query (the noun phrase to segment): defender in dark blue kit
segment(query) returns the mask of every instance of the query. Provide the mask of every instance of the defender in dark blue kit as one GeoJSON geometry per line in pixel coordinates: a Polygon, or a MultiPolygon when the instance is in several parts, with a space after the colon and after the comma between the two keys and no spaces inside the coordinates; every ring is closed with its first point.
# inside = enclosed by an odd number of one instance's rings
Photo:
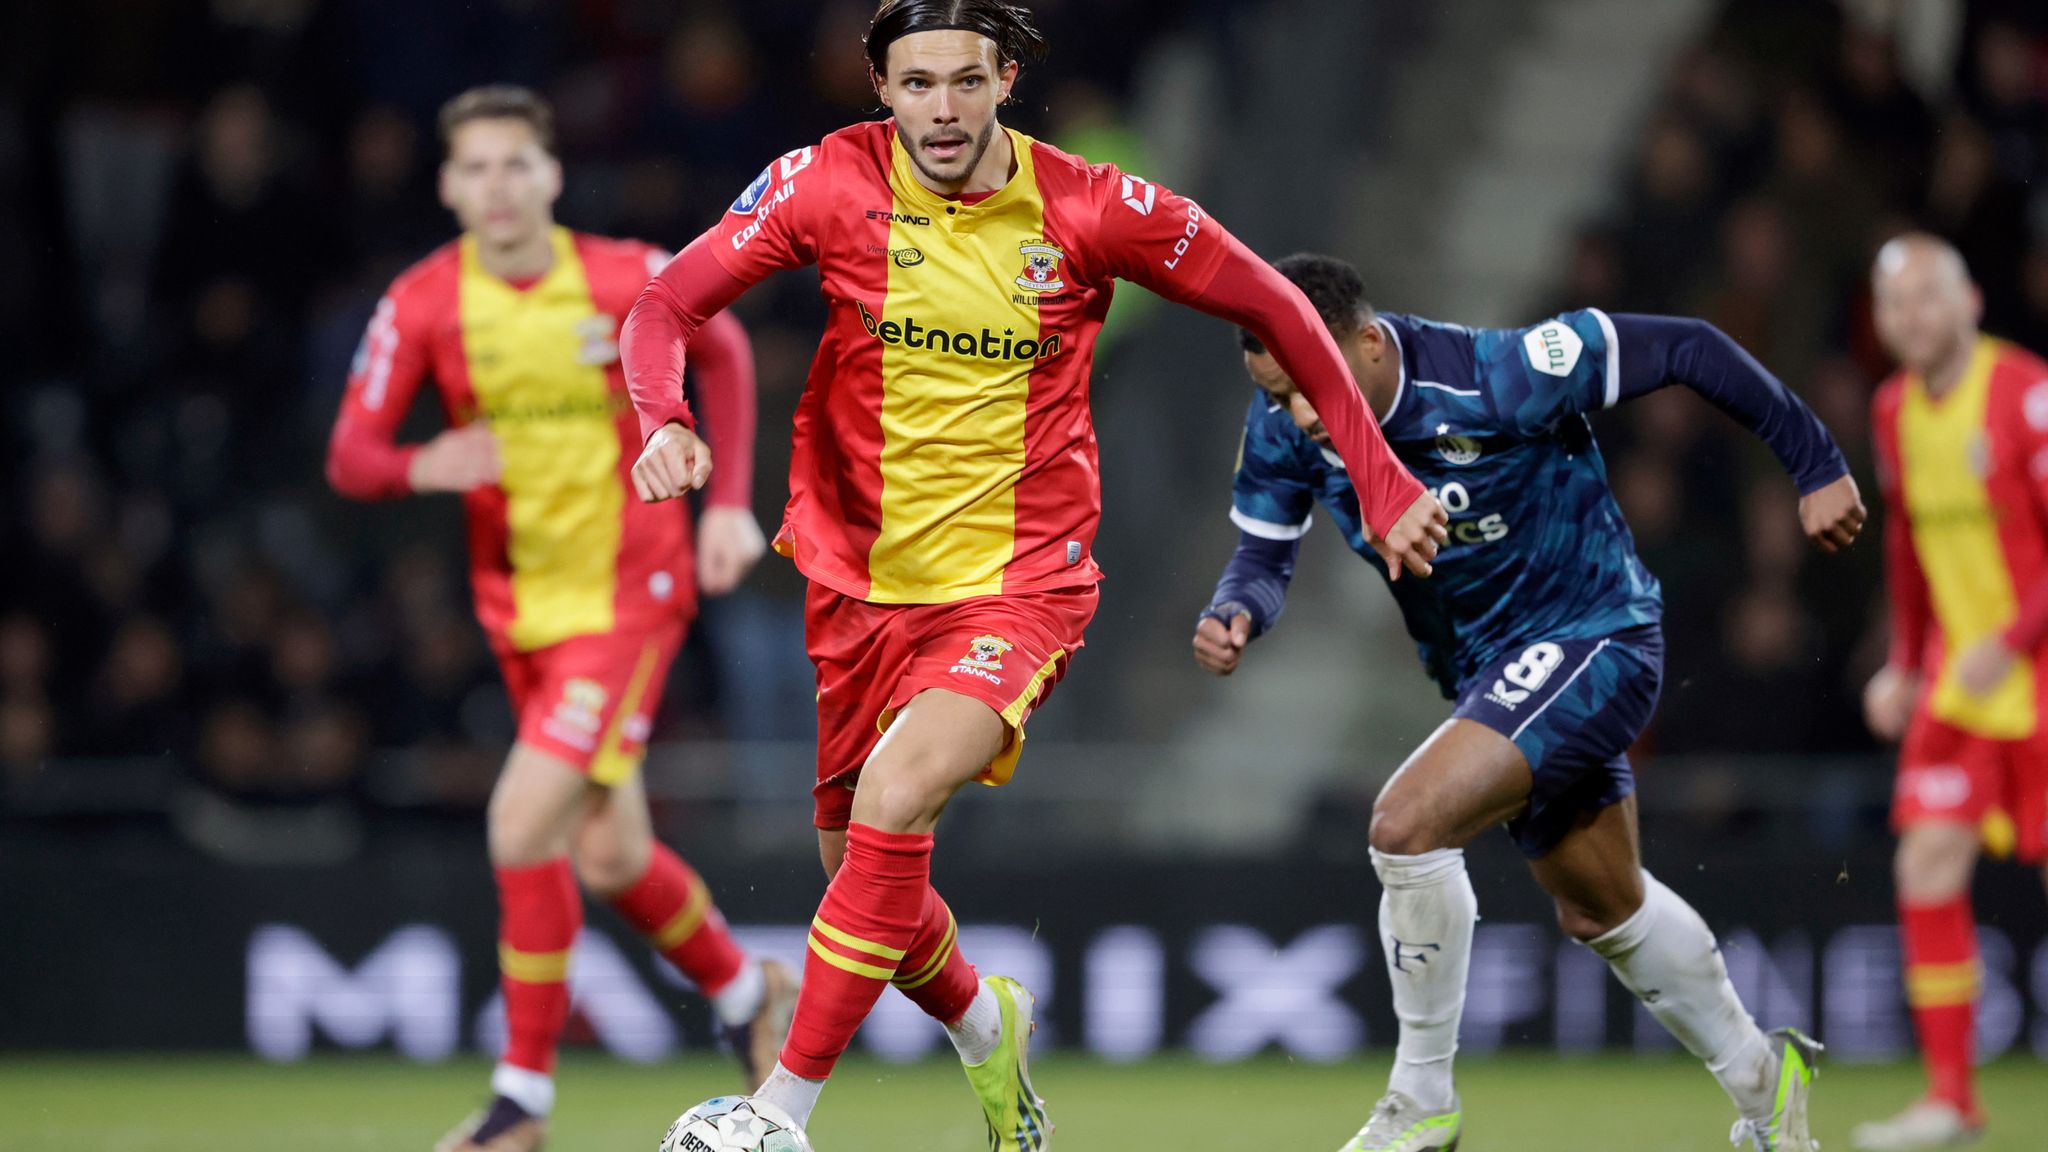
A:
{"type": "MultiPolygon", "coordinates": [[[[1624,984],[1715,1074],[1741,1113],[1731,1138],[1765,1152],[1811,1150],[1805,1109],[1817,1046],[1791,1029],[1765,1036],[1739,1003],[1705,922],[1639,865],[1629,747],[1654,711],[1663,672],[1660,587],[1636,555],[1589,424],[1590,413],[1675,383],[1692,388],[1766,441],[1797,485],[1803,529],[1827,552],[1851,544],[1866,514],[1835,441],[1802,402],[1723,334],[1702,320],[1581,310],[1522,329],[1476,329],[1372,311],[1355,268],[1325,256],[1299,255],[1278,265],[1316,304],[1396,453],[1450,514],[1450,536],[1429,578],[1388,582],[1426,668],[1455,706],[1451,717],[1403,764],[1376,801],[1369,837],[1384,891],[1378,920],[1402,1031],[1388,1091],[1344,1152],[1418,1152],[1456,1147],[1463,1123],[1451,1072],[1476,910],[1461,847],[1489,825],[1504,823],[1556,904],[1561,927],[1604,957],[1624,984]]],[[[1255,339],[1244,333],[1245,366],[1260,389],[1249,410],[1230,512],[1241,541],[1196,629],[1195,658],[1212,673],[1234,672],[1248,644],[1279,620],[1300,539],[1320,507],[1360,555],[1374,555],[1341,462],[1327,447],[1317,415],[1255,339]]]]}

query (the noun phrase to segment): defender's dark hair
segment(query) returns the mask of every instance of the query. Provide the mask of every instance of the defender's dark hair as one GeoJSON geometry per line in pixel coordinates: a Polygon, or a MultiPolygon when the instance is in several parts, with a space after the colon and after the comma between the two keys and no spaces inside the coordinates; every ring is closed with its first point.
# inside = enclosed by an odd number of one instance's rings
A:
{"type": "MultiPolygon", "coordinates": [[[[1355,333],[1374,318],[1374,309],[1365,299],[1363,280],[1358,270],[1351,264],[1330,256],[1313,253],[1297,253],[1276,261],[1273,266],[1303,292],[1331,332],[1339,337],[1355,333]]],[[[1266,350],[1258,337],[1249,330],[1240,329],[1239,340],[1242,350],[1252,353],[1262,353],[1266,350]]]]}
{"type": "Polygon", "coordinates": [[[527,122],[542,148],[552,156],[557,155],[554,112],[549,102],[531,89],[509,84],[495,84],[472,88],[457,95],[442,106],[437,120],[444,151],[451,147],[456,130],[468,122],[484,119],[515,119],[527,122]]]}
{"type": "Polygon", "coordinates": [[[999,64],[1042,62],[1049,48],[1028,7],[1002,0],[883,0],[865,38],[866,53],[873,70],[879,75],[887,76],[887,50],[893,42],[911,33],[939,30],[962,30],[980,34],[996,43],[999,64]]]}

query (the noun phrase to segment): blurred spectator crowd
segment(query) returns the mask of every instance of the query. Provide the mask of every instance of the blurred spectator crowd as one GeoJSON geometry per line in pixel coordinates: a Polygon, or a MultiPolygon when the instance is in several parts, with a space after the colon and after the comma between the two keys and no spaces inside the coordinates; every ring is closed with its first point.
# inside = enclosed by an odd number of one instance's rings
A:
{"type": "MultiPolygon", "coordinates": [[[[52,759],[80,768],[157,757],[221,797],[286,806],[337,796],[462,810],[482,802],[513,729],[494,667],[469,611],[457,509],[447,500],[367,508],[326,492],[318,461],[354,347],[386,283],[453,233],[434,192],[440,102],[476,82],[529,83],[555,100],[568,182],[557,216],[571,226],[678,246],[705,227],[772,156],[876,111],[860,43],[874,0],[719,3],[666,0],[83,0],[7,7],[0,37],[0,321],[7,345],[0,584],[0,811],[39,795],[52,759]]],[[[811,689],[800,646],[800,599],[788,565],[768,564],[747,595],[712,610],[679,671],[658,733],[808,739],[811,689]]],[[[1035,5],[1059,49],[1014,117],[1029,130],[1112,135],[1137,45],[1170,29],[1175,6],[1159,0],[1045,0],[1035,5]]],[[[779,517],[788,423],[814,336],[817,306],[809,284],[790,281],[746,302],[761,366],[760,515],[771,528],[779,517]]],[[[439,418],[424,401],[409,438],[425,438],[439,418]]]]}
{"type": "MultiPolygon", "coordinates": [[[[1611,217],[1581,231],[1555,305],[1698,315],[1716,323],[1805,397],[1842,443],[1869,504],[1877,505],[1869,436],[1868,402],[1892,366],[1871,329],[1868,265],[1883,239],[1909,227],[1932,230],[1957,244],[1986,294],[1985,330],[2048,355],[2048,5],[1990,3],[1954,4],[1953,54],[1910,83],[1901,65],[1898,20],[1915,6],[1806,0],[1737,0],[1672,68],[1666,92],[1646,121],[1631,172],[1611,217]]],[[[1672,655],[1666,702],[1691,692],[1688,706],[1664,708],[1653,742],[1661,751],[1849,751],[1869,746],[1858,713],[1861,683],[1883,658],[1882,575],[1876,536],[1843,557],[1823,557],[1803,541],[1784,474],[1752,438],[1681,390],[1667,390],[1611,416],[1602,430],[1618,492],[1645,559],[1665,584],[1672,655]]]]}

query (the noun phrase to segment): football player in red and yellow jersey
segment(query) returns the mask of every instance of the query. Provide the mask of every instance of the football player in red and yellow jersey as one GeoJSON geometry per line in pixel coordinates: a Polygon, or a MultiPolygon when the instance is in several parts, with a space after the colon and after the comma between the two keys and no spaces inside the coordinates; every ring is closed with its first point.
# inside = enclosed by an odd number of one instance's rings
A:
{"type": "Polygon", "coordinates": [[[1930,1080],[1929,1094],[1897,1117],[1860,1127],[1851,1139],[1859,1149],[1926,1149],[1972,1140],[1982,1127],[1972,1077],[1974,1012],[1980,977],[1969,881],[1982,845],[2038,866],[2048,860],[2048,604],[2048,362],[1979,331],[1982,298],[1954,247],[1929,235],[1896,237],[1880,251],[1873,277],[1878,332],[1902,365],[1876,395],[1873,421],[1888,521],[1885,534],[1891,621],[1890,659],[1865,690],[1866,719],[1880,739],[1902,739],[1892,820],[1901,837],[1895,865],[1908,997],[1930,1080]]]}
{"type": "Polygon", "coordinates": [[[820,743],[815,813],[830,884],[811,930],[803,990],[787,1045],[760,1095],[805,1125],[826,1077],[883,990],[893,983],[949,1029],[985,1111],[993,1152],[1042,1149],[1052,1129],[1027,1073],[1031,996],[1005,976],[978,981],[955,945],[953,918],[929,881],[934,825],[950,797],[972,779],[1001,785],[1015,770],[1026,720],[1061,678],[1096,607],[1099,477],[1088,393],[1092,349],[1118,277],[1254,330],[1318,407],[1388,563],[1423,577],[1445,532],[1443,512],[1389,452],[1324,325],[1298,289],[1222,229],[1201,207],[1147,180],[1067,154],[999,125],[996,111],[1043,42],[1024,8],[997,0],[891,0],[879,9],[866,40],[874,85],[894,119],[857,124],[771,162],[718,225],[687,247],[649,287],[627,321],[623,341],[629,380],[648,440],[633,477],[642,496],[660,502],[697,486],[709,461],[679,387],[683,348],[696,349],[705,320],[775,270],[816,264],[830,315],[796,420],[790,503],[775,545],[810,578],[807,644],[818,673],[820,743]]]}
{"type": "Polygon", "coordinates": [[[556,1046],[569,1010],[568,963],[583,913],[576,882],[609,902],[707,995],[753,1086],[766,1074],[794,1003],[793,979],[780,965],[747,957],[733,940],[701,877],[654,836],[638,770],[668,670],[695,612],[697,594],[730,591],[764,550],[749,504],[754,405],[751,351],[745,333],[727,316],[712,318],[694,366],[706,393],[706,428],[725,464],[708,490],[693,557],[689,507],[633,499],[629,471],[641,439],[618,359],[617,326],[665,254],[645,244],[569,232],[552,220],[561,181],[548,105],[525,89],[493,85],[459,95],[442,110],[441,194],[464,233],[399,277],[379,305],[359,353],[330,443],[327,474],[336,490],[361,500],[453,491],[464,499],[476,611],[499,661],[518,717],[518,735],[489,804],[489,845],[501,902],[500,961],[509,1040],[493,1078],[492,1103],[444,1140],[443,1148],[529,1152],[544,1140],[556,1046]],[[394,438],[421,384],[431,378],[450,427],[422,445],[398,446],[394,438]]]}

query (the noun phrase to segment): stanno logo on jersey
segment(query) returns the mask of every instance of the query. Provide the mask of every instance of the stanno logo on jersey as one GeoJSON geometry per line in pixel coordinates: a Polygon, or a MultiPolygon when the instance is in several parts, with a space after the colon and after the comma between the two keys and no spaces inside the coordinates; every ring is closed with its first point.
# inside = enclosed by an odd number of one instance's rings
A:
{"type": "Polygon", "coordinates": [[[889,210],[866,210],[865,217],[869,220],[883,220],[893,223],[899,223],[916,226],[930,226],[931,217],[907,213],[900,213],[889,210]]]}
{"type": "Polygon", "coordinates": [[[886,344],[946,353],[954,356],[995,361],[1032,361],[1059,355],[1062,345],[1060,333],[1054,333],[1039,340],[1015,338],[1015,330],[1007,327],[1000,334],[985,326],[978,333],[966,331],[956,332],[924,325],[914,316],[896,320],[879,320],[862,301],[857,301],[857,309],[867,333],[886,344]]]}
{"type": "Polygon", "coordinates": [[[576,360],[580,364],[591,366],[608,366],[619,361],[619,349],[616,339],[617,319],[609,314],[597,313],[576,322],[575,331],[579,344],[576,360]]]}
{"type": "Polygon", "coordinates": [[[1066,287],[1060,275],[1064,252],[1058,248],[1042,242],[1027,242],[1020,245],[1020,251],[1026,258],[1025,270],[1014,281],[1018,287],[1034,293],[1042,294],[1059,292],[1066,287]]]}
{"type": "Polygon", "coordinates": [[[1141,215],[1150,215],[1156,202],[1156,187],[1149,182],[1137,177],[1123,175],[1121,185],[1121,192],[1124,203],[1134,211],[1141,215]]]}
{"type": "Polygon", "coordinates": [[[1545,374],[1557,377],[1567,377],[1576,365],[1583,350],[1583,341],[1576,331],[1563,322],[1553,320],[1533,328],[1524,335],[1523,341],[1532,367],[1545,374]]]}
{"type": "Polygon", "coordinates": [[[1462,435],[1440,433],[1436,440],[1436,450],[1445,462],[1451,465],[1461,467],[1470,465],[1479,460],[1482,454],[1481,444],[1477,439],[1462,435]]]}

